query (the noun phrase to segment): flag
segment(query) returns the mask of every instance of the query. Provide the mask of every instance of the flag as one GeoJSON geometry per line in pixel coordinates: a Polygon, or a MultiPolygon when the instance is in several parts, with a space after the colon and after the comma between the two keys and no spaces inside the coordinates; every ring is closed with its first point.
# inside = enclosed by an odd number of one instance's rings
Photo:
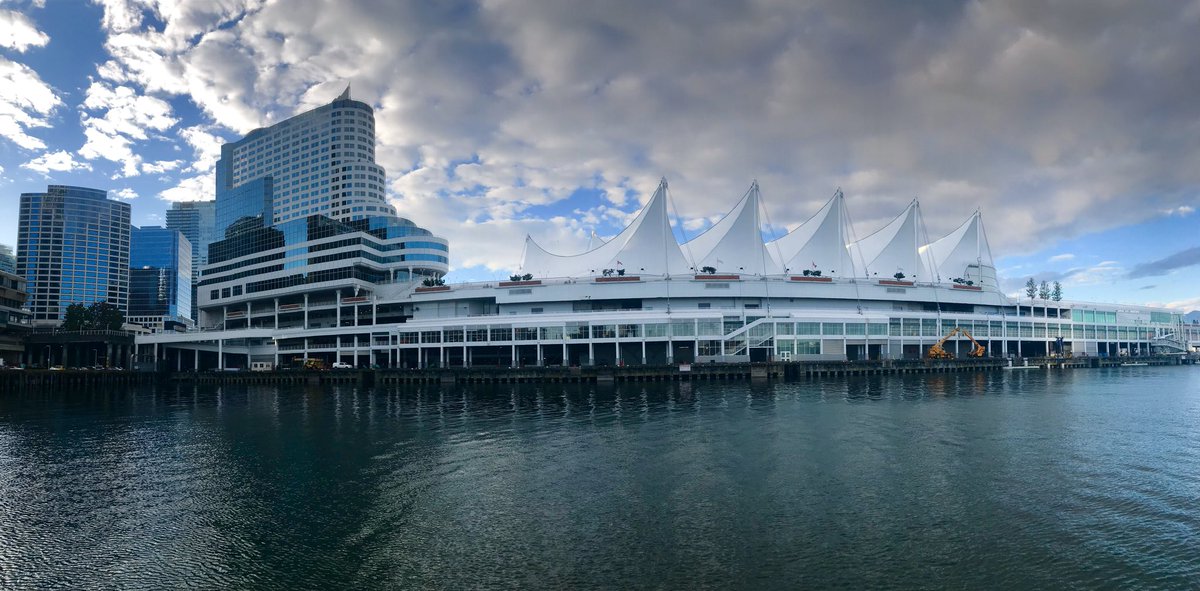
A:
{"type": "Polygon", "coordinates": [[[619,260],[617,260],[616,263],[618,265],[623,265],[623,263],[619,260]]]}
{"type": "Polygon", "coordinates": [[[812,263],[812,266],[814,269],[817,268],[818,265],[817,264],[814,260],[812,263]]]}

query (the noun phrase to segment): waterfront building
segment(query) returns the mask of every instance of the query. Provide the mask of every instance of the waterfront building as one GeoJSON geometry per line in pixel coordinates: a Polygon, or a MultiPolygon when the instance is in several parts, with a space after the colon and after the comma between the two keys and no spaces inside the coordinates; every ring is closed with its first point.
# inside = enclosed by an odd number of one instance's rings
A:
{"type": "MultiPolygon", "coordinates": [[[[838,193],[808,221],[780,239],[764,244],[760,227],[760,192],[755,184],[724,219],[702,234],[681,244],[675,240],[668,215],[668,187],[664,180],[626,230],[577,254],[551,253],[527,237],[521,271],[534,278],[447,285],[394,281],[348,297],[266,298],[224,311],[226,330],[142,337],[143,346],[171,368],[246,367],[253,361],[288,366],[310,358],[387,367],[434,367],[661,364],[781,360],[846,361],[873,359],[918,359],[955,328],[967,329],[991,357],[1033,357],[1045,355],[1117,356],[1186,351],[1191,344],[1180,314],[1154,307],[1010,298],[1000,290],[981,213],[976,212],[945,237],[929,240],[917,201],[884,227],[855,241],[844,196],[838,193]]],[[[253,242],[277,245],[286,240],[279,229],[254,226],[244,230],[253,242]]],[[[965,337],[953,337],[942,346],[953,355],[964,356],[974,347],[965,337]]]]}
{"type": "Polygon", "coordinates": [[[401,293],[420,281],[439,277],[448,271],[448,242],[398,215],[384,197],[385,172],[374,161],[374,115],[371,106],[350,98],[348,89],[334,101],[274,125],[250,132],[244,139],[224,145],[217,169],[216,227],[222,238],[210,244],[197,286],[200,326],[209,329],[339,327],[352,316],[368,314],[366,305],[382,293],[401,293]]]}
{"type": "Polygon", "coordinates": [[[198,318],[198,302],[196,290],[199,279],[200,270],[207,262],[208,246],[218,238],[216,231],[216,201],[200,201],[198,202],[175,202],[166,213],[166,228],[177,230],[185,236],[191,245],[192,256],[191,263],[192,274],[190,286],[191,294],[191,307],[189,318],[194,320],[198,318]]]}
{"type": "Polygon", "coordinates": [[[16,273],[16,259],[12,247],[8,245],[0,244],[0,272],[12,273],[16,273]]]}
{"type": "Polygon", "coordinates": [[[188,239],[177,230],[160,227],[132,228],[130,246],[130,288],[127,321],[141,325],[155,332],[185,328],[194,324],[191,317],[192,271],[192,247],[188,239]]]}
{"type": "Polygon", "coordinates": [[[7,271],[0,271],[0,366],[13,366],[21,363],[21,355],[24,350],[24,340],[30,329],[29,313],[24,308],[27,296],[25,278],[7,271]]]}
{"type": "Polygon", "coordinates": [[[75,303],[88,304],[105,301],[126,312],[128,306],[129,274],[130,204],[107,198],[107,191],[81,187],[50,185],[45,193],[23,193],[20,198],[18,228],[17,273],[27,281],[28,303],[34,325],[58,326],[68,305],[75,303]]]}

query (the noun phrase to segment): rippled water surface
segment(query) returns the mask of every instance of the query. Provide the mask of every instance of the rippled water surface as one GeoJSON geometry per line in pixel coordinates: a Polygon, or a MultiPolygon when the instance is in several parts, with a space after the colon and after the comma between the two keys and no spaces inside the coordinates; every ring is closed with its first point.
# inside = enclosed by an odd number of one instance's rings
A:
{"type": "Polygon", "coordinates": [[[1200,368],[1145,368],[844,379],[768,384],[539,385],[390,389],[171,386],[133,391],[54,392],[0,395],[0,588],[732,588],[1200,588],[1200,368]]]}

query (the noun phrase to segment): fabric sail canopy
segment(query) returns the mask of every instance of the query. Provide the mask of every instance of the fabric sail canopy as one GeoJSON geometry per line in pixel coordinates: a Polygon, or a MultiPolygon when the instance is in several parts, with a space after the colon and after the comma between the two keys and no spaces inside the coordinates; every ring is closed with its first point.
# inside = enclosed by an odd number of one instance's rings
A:
{"type": "Polygon", "coordinates": [[[600,274],[604,269],[625,269],[635,274],[659,275],[688,274],[691,266],[683,255],[671,229],[667,208],[666,195],[667,185],[665,179],[630,225],[607,242],[599,241],[598,245],[580,254],[565,256],[548,252],[530,237],[526,237],[525,253],[521,269],[538,277],[576,277],[600,274]]]}

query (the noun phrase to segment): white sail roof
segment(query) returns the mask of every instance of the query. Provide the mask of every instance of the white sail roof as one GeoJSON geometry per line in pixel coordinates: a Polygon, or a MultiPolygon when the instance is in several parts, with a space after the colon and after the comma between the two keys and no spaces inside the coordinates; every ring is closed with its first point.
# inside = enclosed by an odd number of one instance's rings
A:
{"type": "Polygon", "coordinates": [[[866,276],[874,278],[890,278],[897,273],[902,273],[906,279],[930,281],[935,279],[923,257],[919,247],[925,243],[923,236],[924,232],[918,203],[915,199],[903,213],[883,228],[853,244],[851,248],[860,261],[865,264],[865,269],[858,269],[866,276]]]}
{"type": "Polygon", "coordinates": [[[823,274],[850,277],[856,276],[854,263],[847,245],[849,241],[846,230],[848,218],[845,213],[844,197],[840,189],[816,214],[784,236],[770,243],[776,248],[770,250],[775,257],[784,273],[798,273],[804,270],[820,270],[823,274]]]}
{"type": "Polygon", "coordinates": [[[762,275],[781,273],[781,269],[775,259],[768,254],[761,232],[760,201],[758,186],[755,182],[740,202],[727,214],[709,229],[684,245],[695,264],[696,270],[706,266],[714,267],[720,272],[762,275]]]}
{"type": "Polygon", "coordinates": [[[606,241],[599,236],[594,229],[590,232],[588,244],[586,250],[586,251],[590,251],[599,246],[604,244],[606,241]]]}
{"type": "Polygon", "coordinates": [[[662,275],[673,274],[688,274],[690,267],[673,235],[667,213],[666,192],[667,184],[664,178],[654,194],[628,227],[608,241],[577,255],[563,256],[553,254],[540,247],[532,238],[527,236],[525,254],[521,269],[538,277],[571,277],[597,275],[605,269],[627,269],[632,274],[662,275]]]}
{"type": "Polygon", "coordinates": [[[987,285],[989,277],[994,286],[995,270],[980,212],[977,211],[958,228],[946,236],[925,246],[920,250],[931,258],[942,280],[961,278],[987,285]]]}

